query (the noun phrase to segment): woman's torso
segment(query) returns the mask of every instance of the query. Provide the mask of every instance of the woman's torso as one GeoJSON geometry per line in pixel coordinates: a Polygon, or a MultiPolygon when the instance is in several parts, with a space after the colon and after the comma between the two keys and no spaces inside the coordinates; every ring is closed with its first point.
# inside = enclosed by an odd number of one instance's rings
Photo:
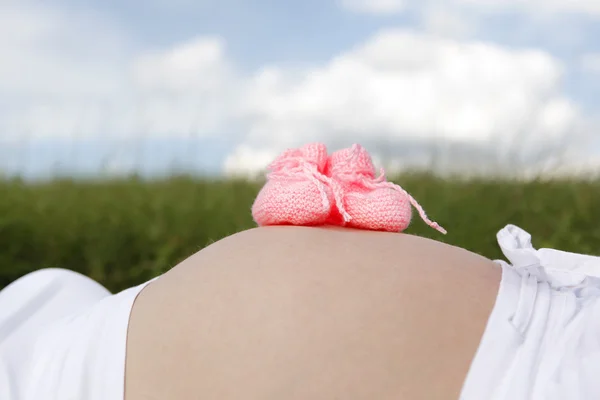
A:
{"type": "Polygon", "coordinates": [[[133,309],[129,331],[126,377],[127,400],[139,400],[153,398],[292,399],[456,399],[476,351],[498,291],[501,269],[491,261],[462,249],[410,235],[348,230],[292,227],[255,228],[213,244],[176,267],[142,292],[133,309]]]}

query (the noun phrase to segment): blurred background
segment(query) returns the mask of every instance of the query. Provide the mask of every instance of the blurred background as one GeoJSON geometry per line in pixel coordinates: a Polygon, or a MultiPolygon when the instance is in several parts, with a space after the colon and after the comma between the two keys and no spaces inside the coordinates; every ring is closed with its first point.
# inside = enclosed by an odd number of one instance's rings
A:
{"type": "Polygon", "coordinates": [[[417,220],[409,232],[434,237],[492,257],[499,257],[494,234],[507,223],[517,223],[540,238],[538,244],[583,252],[598,253],[600,142],[600,0],[314,0],[292,1],[91,0],[86,2],[70,0],[0,0],[0,288],[28,271],[51,266],[78,270],[117,290],[155,276],[209,243],[231,233],[254,226],[249,209],[260,186],[264,167],[283,149],[322,140],[332,150],[361,142],[392,178],[416,196],[431,217],[449,229],[449,236],[439,237],[417,220]]]}

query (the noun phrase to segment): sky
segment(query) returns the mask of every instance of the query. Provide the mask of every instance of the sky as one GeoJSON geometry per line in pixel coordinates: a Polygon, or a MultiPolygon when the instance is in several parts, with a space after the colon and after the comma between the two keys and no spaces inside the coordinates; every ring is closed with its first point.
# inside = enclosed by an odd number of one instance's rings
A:
{"type": "Polygon", "coordinates": [[[538,169],[586,172],[600,168],[600,0],[251,0],[157,0],[0,0],[0,172],[30,176],[47,176],[59,174],[126,174],[134,171],[157,175],[179,171],[255,176],[282,150],[314,141],[325,142],[331,151],[359,142],[371,151],[376,162],[393,170],[414,167],[467,171],[517,169],[538,169]]]}

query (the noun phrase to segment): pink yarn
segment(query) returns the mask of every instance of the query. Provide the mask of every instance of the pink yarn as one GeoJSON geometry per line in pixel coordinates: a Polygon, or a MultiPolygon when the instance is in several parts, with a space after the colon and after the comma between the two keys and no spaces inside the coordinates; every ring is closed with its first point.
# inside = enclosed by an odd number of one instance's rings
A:
{"type": "Polygon", "coordinates": [[[381,168],[379,177],[376,177],[374,165],[370,156],[366,149],[359,144],[355,144],[351,148],[338,151],[332,154],[329,158],[325,173],[332,178],[335,183],[333,190],[335,198],[344,198],[335,202],[344,225],[365,229],[401,232],[409,226],[412,216],[412,209],[411,205],[415,207],[421,217],[428,225],[444,234],[448,233],[439,224],[430,220],[418,202],[400,186],[386,180],[385,171],[381,168]]]}
{"type": "Polygon", "coordinates": [[[304,225],[321,225],[325,223],[342,226],[348,226],[362,229],[401,232],[409,226],[412,215],[412,205],[417,209],[422,219],[431,227],[445,234],[447,232],[438,224],[428,219],[423,209],[414,198],[399,186],[386,181],[384,169],[377,178],[370,154],[362,146],[355,144],[350,148],[337,151],[328,158],[325,145],[313,142],[298,149],[288,149],[269,166],[268,181],[259,193],[252,207],[253,216],[258,225],[279,225],[283,224],[304,225]]]}
{"type": "Polygon", "coordinates": [[[323,172],[327,163],[327,150],[324,144],[313,143],[306,145],[299,149],[289,149],[276,158],[269,166],[268,181],[259,193],[252,207],[252,213],[255,221],[260,225],[281,225],[285,224],[300,225],[317,225],[324,224],[331,212],[331,190],[329,186],[330,180],[323,172]]]}

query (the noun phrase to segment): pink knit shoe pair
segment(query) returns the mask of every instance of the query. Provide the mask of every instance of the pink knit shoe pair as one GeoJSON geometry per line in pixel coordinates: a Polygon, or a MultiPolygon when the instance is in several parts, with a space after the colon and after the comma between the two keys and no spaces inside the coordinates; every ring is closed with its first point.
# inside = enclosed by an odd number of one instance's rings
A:
{"type": "Polygon", "coordinates": [[[252,207],[252,214],[258,225],[299,225],[310,226],[327,224],[361,229],[400,232],[406,229],[410,223],[412,215],[411,205],[417,209],[422,219],[431,227],[445,234],[445,230],[436,223],[428,219],[423,209],[412,196],[399,186],[386,181],[383,169],[377,178],[370,154],[361,146],[356,144],[349,148],[337,151],[328,156],[326,146],[320,143],[311,143],[300,148],[286,150],[269,165],[268,181],[259,193],[252,207]]]}

